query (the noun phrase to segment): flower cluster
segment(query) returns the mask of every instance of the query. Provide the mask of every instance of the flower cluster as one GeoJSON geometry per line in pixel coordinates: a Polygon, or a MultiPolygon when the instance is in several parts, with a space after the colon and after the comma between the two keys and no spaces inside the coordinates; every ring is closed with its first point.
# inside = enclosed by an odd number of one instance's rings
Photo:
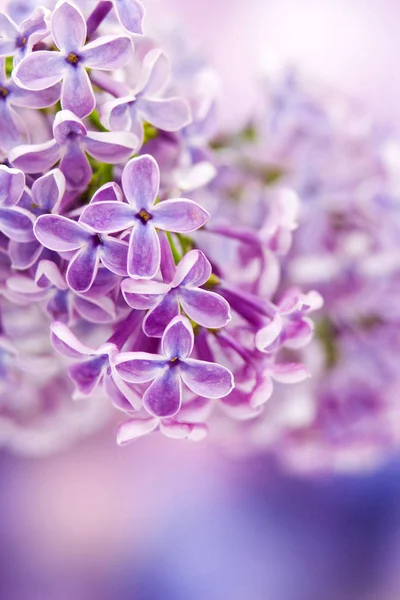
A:
{"type": "Polygon", "coordinates": [[[218,432],[231,417],[240,421],[260,419],[276,385],[280,388],[308,379],[309,375],[299,353],[312,339],[313,323],[308,315],[322,306],[320,293],[287,283],[280,266],[291,249],[293,232],[297,227],[300,201],[292,185],[273,186],[259,178],[259,186],[244,209],[252,219],[242,219],[240,204],[226,200],[225,183],[235,179],[234,168],[225,163],[216,145],[215,78],[209,71],[193,65],[189,83],[178,75],[169,83],[169,63],[164,52],[143,34],[144,9],[138,0],[99,1],[96,6],[85,0],[63,0],[46,8],[27,2],[25,15],[10,4],[9,14],[0,14],[0,221],[1,307],[0,439],[17,448],[22,431],[32,434],[30,447],[54,447],[57,439],[68,439],[83,420],[84,406],[99,407],[91,423],[103,422],[104,398],[128,417],[119,427],[117,437],[120,444],[156,430],[172,438],[202,439],[213,422],[218,432]]]}
{"type": "MultiPolygon", "coordinates": [[[[276,82],[262,85],[258,109],[245,129],[230,136],[217,138],[213,143],[219,159],[218,176],[204,189],[196,192],[196,198],[208,207],[215,196],[219,198],[219,215],[206,226],[210,232],[224,236],[232,251],[238,253],[241,268],[235,271],[240,280],[263,264],[268,266],[253,283],[257,292],[270,293],[272,283],[282,295],[273,318],[256,336],[256,345],[265,352],[273,351],[281,344],[289,354],[295,347],[313,377],[298,385],[294,394],[290,388],[280,386],[267,404],[262,416],[229,433],[245,447],[258,451],[272,451],[282,463],[296,470],[357,469],[374,465],[399,447],[398,422],[400,328],[399,323],[399,187],[400,141],[394,132],[377,126],[361,106],[330,90],[322,89],[302,80],[295,72],[289,72],[276,82]],[[309,344],[299,347],[310,338],[312,326],[306,313],[320,304],[315,290],[325,299],[315,318],[315,337],[309,344]],[[304,295],[288,292],[299,287],[303,289],[304,295]],[[294,213],[297,226],[293,236],[294,213]],[[275,270],[275,282],[270,275],[275,270]]],[[[234,308],[237,297],[224,294],[234,308]]]]}

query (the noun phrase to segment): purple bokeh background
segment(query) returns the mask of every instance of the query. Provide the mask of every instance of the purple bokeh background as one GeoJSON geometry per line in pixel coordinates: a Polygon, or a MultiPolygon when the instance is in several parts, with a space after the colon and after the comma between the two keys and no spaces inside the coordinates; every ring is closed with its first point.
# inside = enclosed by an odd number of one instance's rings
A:
{"type": "MultiPolygon", "coordinates": [[[[238,460],[223,455],[208,443],[193,445],[152,437],[122,449],[115,446],[113,431],[107,430],[61,454],[35,459],[0,454],[0,600],[104,600],[117,597],[121,600],[222,600],[399,600],[400,576],[395,572],[400,556],[400,467],[393,461],[378,472],[354,476],[329,477],[317,481],[297,479],[282,473],[264,457],[238,460]]],[[[400,6],[395,0],[201,0],[147,0],[149,19],[154,10],[165,12],[166,24],[180,22],[197,49],[222,75],[222,111],[225,128],[244,122],[254,103],[257,78],[264,72],[273,73],[290,64],[362,101],[376,117],[397,127],[400,117],[400,84],[397,61],[400,48],[398,29],[400,6]]]]}

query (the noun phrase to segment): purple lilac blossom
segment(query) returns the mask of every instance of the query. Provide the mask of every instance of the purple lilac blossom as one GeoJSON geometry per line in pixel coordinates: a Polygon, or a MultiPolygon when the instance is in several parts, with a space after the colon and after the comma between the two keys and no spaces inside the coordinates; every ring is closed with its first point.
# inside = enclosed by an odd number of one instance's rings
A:
{"type": "Polygon", "coordinates": [[[223,297],[209,290],[200,288],[210,279],[212,271],[210,263],[202,252],[197,250],[192,250],[185,255],[177,266],[172,282],[161,282],[145,280],[125,279],[121,284],[121,290],[126,301],[132,308],[141,309],[149,309],[143,322],[143,331],[150,336],[161,337],[169,322],[180,313],[180,307],[196,323],[207,328],[218,328],[223,327],[231,320],[229,305],[223,297]]]}
{"type": "Polygon", "coordinates": [[[35,8],[31,15],[25,19],[18,26],[6,13],[0,13],[0,57],[12,56],[14,67],[18,65],[24,57],[32,51],[33,46],[49,34],[49,20],[50,12],[44,7],[40,6],[35,8]]]}
{"type": "Polygon", "coordinates": [[[67,283],[74,291],[82,293],[90,289],[96,277],[100,263],[110,271],[119,275],[127,275],[127,268],[128,244],[122,240],[114,238],[106,234],[102,234],[84,224],[72,220],[60,215],[41,215],[35,223],[35,234],[40,243],[51,250],[62,252],[73,252],[66,274],[67,283]]]}
{"type": "Polygon", "coordinates": [[[82,189],[87,186],[92,176],[92,169],[85,153],[97,160],[113,164],[126,160],[133,152],[137,145],[137,138],[131,133],[116,134],[109,132],[89,131],[82,121],[69,110],[58,111],[53,124],[53,139],[42,144],[18,146],[11,151],[9,157],[11,163],[29,173],[45,172],[60,161],[60,170],[64,173],[69,189],[82,189]]]}
{"type": "Polygon", "coordinates": [[[208,398],[221,398],[229,394],[233,388],[233,377],[229,370],[222,366],[214,363],[190,358],[194,344],[194,338],[192,326],[186,317],[178,316],[171,320],[162,337],[162,355],[151,354],[142,352],[124,353],[119,354],[114,360],[115,369],[121,378],[130,383],[138,384],[152,382],[143,397],[143,406],[152,415],[159,417],[171,417],[177,414],[181,406],[182,400],[182,382],[194,393],[200,396],[208,398]]]}
{"type": "Polygon", "coordinates": [[[57,84],[43,91],[30,91],[20,88],[11,78],[7,78],[5,68],[5,63],[4,59],[0,58],[0,148],[3,152],[7,153],[14,147],[25,142],[30,142],[29,129],[19,113],[22,108],[36,109],[49,107],[55,104],[59,98],[60,94],[60,85],[57,84]]]}
{"type": "Polygon", "coordinates": [[[177,131],[188,125],[191,121],[190,107],[187,101],[180,97],[173,97],[165,98],[160,95],[168,77],[168,63],[165,54],[159,49],[151,49],[144,58],[142,74],[138,85],[129,95],[106,103],[102,107],[102,122],[109,130],[128,130],[136,134],[142,145],[144,135],[143,122],[149,123],[158,129],[166,131],[177,131]]]}
{"type": "Polygon", "coordinates": [[[160,266],[160,244],[156,229],[184,233],[192,232],[204,225],[209,215],[201,206],[191,200],[179,198],[156,203],[159,187],[160,176],[157,162],[149,155],[144,155],[133,159],[127,163],[122,174],[122,186],[127,202],[104,201],[89,205],[84,211],[81,217],[81,222],[95,228],[98,232],[111,233],[121,232],[127,229],[131,230],[129,243],[128,262],[128,273],[130,277],[141,279],[151,279],[155,277],[160,266]]]}
{"type": "MultiPolygon", "coordinates": [[[[216,105],[219,86],[214,72],[192,59],[184,70],[179,66],[188,59],[173,56],[170,82],[168,57],[153,39],[135,37],[136,57],[132,60],[132,39],[126,32],[142,35],[143,6],[134,0],[78,4],[83,10],[63,1],[48,11],[14,6],[15,27],[6,15],[0,21],[9,33],[0,37],[6,57],[13,57],[14,72],[8,78],[2,58],[0,146],[4,163],[0,170],[0,441],[12,448],[55,449],[57,440],[44,431],[50,422],[62,444],[74,439],[71,429],[85,436],[103,423],[102,400],[109,400],[126,418],[117,431],[119,445],[156,431],[173,439],[201,440],[208,432],[217,439],[237,423],[251,437],[256,424],[277,424],[281,395],[296,396],[296,390],[314,385],[306,361],[314,326],[307,313],[322,309],[319,295],[292,278],[290,264],[297,241],[303,190],[295,178],[271,185],[262,167],[263,154],[244,148],[246,136],[235,141],[219,139],[216,105]],[[31,33],[20,53],[16,35],[28,28],[31,33]],[[82,427],[76,425],[82,410],[88,407],[88,422],[82,427]],[[17,389],[20,407],[10,406],[17,389]],[[41,18],[51,25],[43,34],[41,18]],[[108,17],[113,7],[120,20],[108,17]],[[190,189],[193,199],[179,197],[190,189]],[[134,156],[143,145],[143,156],[134,156]]],[[[297,435],[274,436],[286,453],[297,435]]],[[[371,255],[361,268],[371,275],[375,269],[371,255]]]]}
{"type": "Polygon", "coordinates": [[[129,37],[120,35],[113,35],[103,36],[85,45],[87,33],[86,22],[80,10],[66,0],[56,6],[51,17],[51,34],[59,52],[41,50],[30,54],[21,61],[13,73],[13,77],[19,86],[31,90],[42,90],[62,81],[61,100],[62,108],[69,110],[81,118],[90,114],[96,106],[96,102],[89,76],[86,69],[114,70],[126,65],[132,57],[132,43],[129,37]]]}

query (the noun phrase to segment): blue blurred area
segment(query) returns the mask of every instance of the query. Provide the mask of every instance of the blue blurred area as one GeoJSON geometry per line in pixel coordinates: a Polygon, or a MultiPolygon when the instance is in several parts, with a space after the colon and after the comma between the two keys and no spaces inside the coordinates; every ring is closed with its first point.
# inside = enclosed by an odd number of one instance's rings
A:
{"type": "MultiPolygon", "coordinates": [[[[46,506],[32,505],[28,485],[20,487],[22,482],[30,480],[31,461],[2,455],[0,465],[1,480],[0,501],[0,600],[107,600],[115,597],[121,600],[322,600],[398,600],[400,596],[400,464],[393,462],[368,475],[332,477],[316,480],[285,476],[265,458],[236,464],[226,461],[224,478],[216,479],[210,468],[210,478],[207,483],[207,466],[193,461],[190,467],[199,483],[184,487],[185,468],[175,473],[175,494],[165,503],[155,477],[148,484],[155,498],[160,495],[157,518],[146,512],[146,502],[138,510],[134,508],[134,498],[126,498],[118,516],[118,506],[109,505],[108,523],[98,522],[98,528],[109,527],[109,542],[106,534],[101,547],[66,547],[57,558],[49,549],[48,536],[57,533],[60,523],[55,524],[52,504],[63,500],[57,496],[43,500],[46,506]],[[30,523],[38,514],[46,512],[50,514],[48,528],[44,524],[35,530],[30,523]],[[127,524],[116,535],[111,533],[122,515],[127,524]],[[21,505],[30,515],[28,522],[21,517],[21,505]]],[[[57,513],[60,520],[72,521],[67,507],[57,513]]],[[[83,519],[75,525],[90,537],[90,530],[83,519]]],[[[47,473],[46,459],[33,467],[47,473]]]]}
{"type": "Polygon", "coordinates": [[[394,600],[400,598],[400,578],[396,578],[399,557],[400,493],[399,464],[391,464],[369,476],[331,478],[319,481],[303,480],[285,477],[261,464],[251,468],[251,474],[236,482],[229,504],[203,506],[197,510],[185,511],[165,527],[159,547],[138,575],[136,586],[130,587],[128,574],[121,576],[126,582],[127,598],[178,600],[218,600],[222,598],[233,600],[365,600],[394,600]]]}

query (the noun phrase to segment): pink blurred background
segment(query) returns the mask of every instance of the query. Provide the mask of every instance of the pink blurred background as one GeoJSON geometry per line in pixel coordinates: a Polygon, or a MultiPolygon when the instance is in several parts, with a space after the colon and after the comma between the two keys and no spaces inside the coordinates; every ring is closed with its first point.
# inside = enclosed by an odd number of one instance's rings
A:
{"type": "MultiPolygon", "coordinates": [[[[399,514],[398,466],[392,464],[381,474],[361,477],[355,481],[299,482],[281,475],[263,459],[241,460],[226,457],[206,442],[199,446],[152,437],[121,449],[116,447],[112,428],[68,451],[48,458],[31,459],[0,454],[1,489],[0,494],[0,600],[99,600],[103,598],[156,599],[303,600],[335,599],[348,600],[399,600],[400,594],[396,572],[399,514]],[[337,585],[337,592],[324,590],[324,580],[337,585]],[[285,583],[288,568],[292,574],[292,587],[285,583]],[[380,550],[370,555],[365,550],[370,546],[380,550]],[[351,562],[347,572],[343,555],[351,562]],[[305,584],[303,574],[313,573],[305,584]]],[[[146,0],[149,23],[159,10],[167,22],[182,24],[194,47],[222,74],[224,127],[234,127],[245,121],[254,102],[257,79],[265,72],[274,74],[287,65],[296,65],[310,76],[337,87],[365,103],[378,118],[396,125],[400,120],[400,81],[398,72],[400,4],[394,0],[146,0]]]]}

